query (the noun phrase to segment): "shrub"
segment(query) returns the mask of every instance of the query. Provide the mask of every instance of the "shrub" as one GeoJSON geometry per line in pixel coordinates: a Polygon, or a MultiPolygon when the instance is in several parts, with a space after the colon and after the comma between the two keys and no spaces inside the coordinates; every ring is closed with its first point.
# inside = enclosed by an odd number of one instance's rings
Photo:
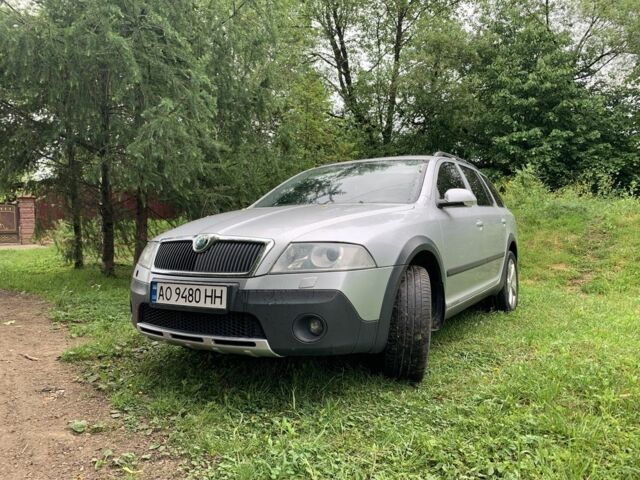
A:
{"type": "Polygon", "coordinates": [[[60,220],[55,223],[54,228],[50,231],[50,235],[54,243],[56,250],[66,264],[71,264],[73,261],[73,231],[71,226],[66,220],[60,220]]]}
{"type": "MultiPolygon", "coordinates": [[[[128,264],[132,262],[135,245],[135,222],[131,220],[119,220],[116,224],[114,229],[115,239],[115,256],[118,262],[128,264]]],[[[98,262],[101,257],[101,227],[98,219],[84,219],[82,224],[83,250],[87,260],[98,262]]],[[[73,263],[73,232],[71,224],[64,220],[59,220],[49,233],[54,243],[56,250],[65,263],[73,263]]],[[[158,234],[171,228],[184,221],[184,219],[177,219],[173,221],[161,220],[149,220],[148,235],[151,239],[158,234]]]]}

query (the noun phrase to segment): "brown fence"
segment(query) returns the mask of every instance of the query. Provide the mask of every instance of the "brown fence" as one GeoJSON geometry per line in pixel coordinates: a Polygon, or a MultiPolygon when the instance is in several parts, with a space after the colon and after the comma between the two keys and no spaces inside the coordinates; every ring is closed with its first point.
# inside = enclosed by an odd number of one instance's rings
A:
{"type": "Polygon", "coordinates": [[[19,230],[18,209],[16,204],[0,204],[0,243],[19,243],[19,230]]]}
{"type": "Polygon", "coordinates": [[[0,204],[0,244],[23,244],[32,243],[35,229],[35,201],[33,197],[25,196],[27,197],[20,197],[17,202],[4,204],[0,204]]]}
{"type": "MultiPolygon", "coordinates": [[[[36,202],[36,221],[40,229],[45,230],[51,229],[57,221],[67,218],[67,211],[65,207],[65,197],[54,192],[50,192],[39,196],[36,202]]],[[[135,219],[135,195],[124,193],[114,195],[114,206],[117,218],[135,219]]],[[[166,203],[153,199],[148,202],[150,218],[163,219],[173,219],[176,215],[175,211],[171,206],[166,203]]],[[[97,207],[87,207],[85,206],[82,213],[85,218],[94,218],[98,216],[98,212],[97,207]]],[[[94,205],[94,199],[91,195],[85,194],[83,200],[85,205],[94,205]]]]}

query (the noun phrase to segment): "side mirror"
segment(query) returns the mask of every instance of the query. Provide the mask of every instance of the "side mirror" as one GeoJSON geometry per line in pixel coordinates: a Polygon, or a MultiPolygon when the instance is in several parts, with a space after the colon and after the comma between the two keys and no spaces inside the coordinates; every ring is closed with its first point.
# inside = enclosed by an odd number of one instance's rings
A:
{"type": "Polygon", "coordinates": [[[437,204],[438,208],[451,207],[461,207],[465,206],[469,207],[477,204],[477,200],[474,194],[470,190],[458,188],[450,189],[445,192],[443,200],[438,200],[437,204]]]}

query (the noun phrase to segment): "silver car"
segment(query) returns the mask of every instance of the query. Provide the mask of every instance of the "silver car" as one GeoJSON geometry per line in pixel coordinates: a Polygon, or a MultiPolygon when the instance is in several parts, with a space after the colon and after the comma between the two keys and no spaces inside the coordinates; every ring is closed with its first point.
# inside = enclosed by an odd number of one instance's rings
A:
{"type": "Polygon", "coordinates": [[[431,331],[439,329],[447,318],[490,296],[499,310],[513,311],[518,303],[517,237],[515,220],[486,176],[470,163],[440,151],[432,156],[409,156],[370,159],[333,164],[305,171],[285,182],[245,209],[206,217],[169,231],[149,242],[133,272],[131,287],[132,322],[140,333],[151,338],[194,348],[256,356],[325,355],[368,353],[379,356],[386,375],[420,382],[426,369],[431,331]]]}

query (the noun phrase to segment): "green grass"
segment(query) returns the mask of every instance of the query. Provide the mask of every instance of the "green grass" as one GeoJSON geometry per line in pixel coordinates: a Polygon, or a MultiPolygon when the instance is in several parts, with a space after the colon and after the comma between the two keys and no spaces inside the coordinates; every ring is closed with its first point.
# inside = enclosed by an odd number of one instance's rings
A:
{"type": "Polygon", "coordinates": [[[54,302],[52,320],[69,324],[72,334],[86,336],[89,343],[65,352],[64,359],[82,364],[86,379],[107,392],[115,408],[126,412],[127,425],[134,429],[162,428],[187,459],[191,478],[602,478],[640,478],[640,202],[632,199],[596,199],[569,192],[554,197],[522,182],[511,186],[507,199],[519,218],[522,294],[519,309],[511,315],[474,309],[453,319],[434,335],[427,379],[417,388],[370,373],[359,358],[289,359],[256,359],[207,355],[149,341],[137,335],[129,323],[127,268],[121,268],[116,279],[105,279],[92,267],[78,273],[60,263],[53,250],[0,250],[0,288],[34,292],[54,302]]]}

